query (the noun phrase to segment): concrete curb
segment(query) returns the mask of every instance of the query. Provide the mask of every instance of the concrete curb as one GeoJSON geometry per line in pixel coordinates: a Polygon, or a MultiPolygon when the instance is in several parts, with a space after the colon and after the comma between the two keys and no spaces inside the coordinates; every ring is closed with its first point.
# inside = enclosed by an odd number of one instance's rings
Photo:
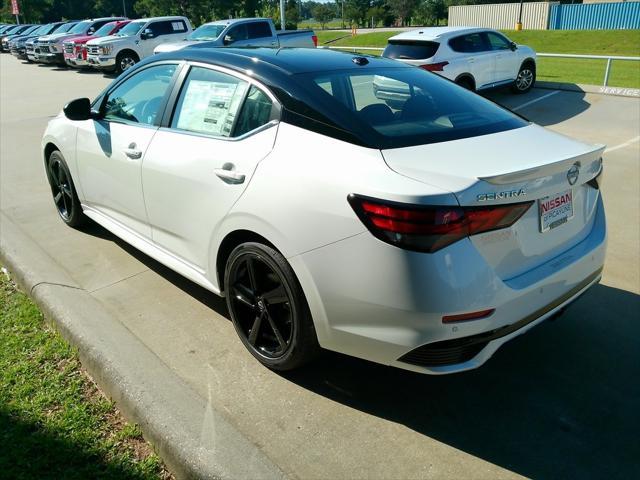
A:
{"type": "Polygon", "coordinates": [[[286,478],[283,472],[255,445],[242,434],[219,412],[214,410],[211,403],[199,396],[122,324],[112,317],[99,302],[74,282],[67,273],[5,215],[0,212],[0,259],[23,289],[30,295],[64,338],[78,349],[81,362],[103,391],[114,401],[127,419],[140,425],[144,435],[177,478],[194,479],[224,479],[231,478],[276,479],[286,478]]]}
{"type": "Polygon", "coordinates": [[[555,82],[536,81],[535,88],[558,90],[587,93],[593,93],[607,95],[640,98],[640,89],[604,86],[555,82]]]}

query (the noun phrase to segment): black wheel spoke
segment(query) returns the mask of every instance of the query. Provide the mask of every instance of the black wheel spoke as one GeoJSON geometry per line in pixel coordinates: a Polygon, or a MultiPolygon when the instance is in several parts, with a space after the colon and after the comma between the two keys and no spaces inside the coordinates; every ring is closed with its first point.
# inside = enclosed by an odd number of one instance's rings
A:
{"type": "Polygon", "coordinates": [[[267,310],[265,310],[267,319],[280,346],[280,348],[284,350],[287,346],[287,343],[282,336],[282,335],[274,320],[267,310]]]}
{"type": "Polygon", "coordinates": [[[256,275],[255,266],[253,258],[249,256],[246,260],[247,273],[249,277],[250,285],[253,292],[258,292],[258,285],[256,275]]]}
{"type": "Polygon", "coordinates": [[[268,292],[262,295],[262,298],[272,305],[287,302],[288,298],[284,287],[281,283],[280,285],[268,292]]]}
{"type": "Polygon", "coordinates": [[[232,294],[235,299],[240,302],[251,308],[255,308],[255,293],[248,288],[241,284],[237,283],[232,287],[232,294]]]}
{"type": "Polygon", "coordinates": [[[72,199],[72,193],[70,187],[67,185],[63,185],[62,188],[63,193],[70,199],[72,199]]]}
{"type": "Polygon", "coordinates": [[[255,346],[258,335],[262,322],[265,313],[259,313],[256,317],[251,328],[248,338],[248,342],[253,346],[255,346]]]}

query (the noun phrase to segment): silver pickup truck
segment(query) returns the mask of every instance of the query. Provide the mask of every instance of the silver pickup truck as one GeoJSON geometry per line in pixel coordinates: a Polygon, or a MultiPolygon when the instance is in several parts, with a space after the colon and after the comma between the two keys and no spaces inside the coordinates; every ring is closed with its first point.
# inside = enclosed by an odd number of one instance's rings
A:
{"type": "Polygon", "coordinates": [[[276,30],[273,21],[268,18],[245,18],[243,19],[235,19],[221,20],[203,24],[192,32],[184,41],[161,44],[155,48],[154,53],[160,53],[178,50],[191,45],[207,42],[208,46],[254,46],[278,48],[283,47],[304,47],[313,48],[317,46],[317,37],[312,30],[276,30]]]}

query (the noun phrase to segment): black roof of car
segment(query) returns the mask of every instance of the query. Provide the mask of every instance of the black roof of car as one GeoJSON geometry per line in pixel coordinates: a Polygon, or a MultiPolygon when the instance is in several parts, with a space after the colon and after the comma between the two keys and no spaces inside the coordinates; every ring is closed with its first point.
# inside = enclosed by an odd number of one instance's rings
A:
{"type": "Polygon", "coordinates": [[[287,74],[295,74],[346,69],[369,68],[395,68],[410,67],[402,63],[383,58],[327,49],[301,48],[283,48],[279,49],[258,47],[254,48],[212,47],[210,42],[203,42],[176,51],[154,56],[153,58],[199,61],[205,63],[211,63],[237,70],[245,71],[250,70],[265,77],[270,72],[277,72],[287,74]],[[366,62],[355,60],[366,58],[366,62]]]}

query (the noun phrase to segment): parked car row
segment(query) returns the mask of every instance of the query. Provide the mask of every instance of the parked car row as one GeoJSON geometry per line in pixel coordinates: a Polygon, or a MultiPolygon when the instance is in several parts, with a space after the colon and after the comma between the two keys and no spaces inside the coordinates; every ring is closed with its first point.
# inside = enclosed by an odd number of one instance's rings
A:
{"type": "Polygon", "coordinates": [[[186,16],[166,16],[131,20],[120,17],[111,17],[50,23],[46,25],[18,25],[7,26],[7,35],[2,36],[2,51],[9,51],[19,59],[76,68],[93,68],[118,74],[131,67],[144,58],[158,52],[171,51],[198,44],[209,46],[317,47],[317,38],[312,30],[277,31],[271,19],[262,18],[232,19],[207,23],[194,30],[186,16]]]}

